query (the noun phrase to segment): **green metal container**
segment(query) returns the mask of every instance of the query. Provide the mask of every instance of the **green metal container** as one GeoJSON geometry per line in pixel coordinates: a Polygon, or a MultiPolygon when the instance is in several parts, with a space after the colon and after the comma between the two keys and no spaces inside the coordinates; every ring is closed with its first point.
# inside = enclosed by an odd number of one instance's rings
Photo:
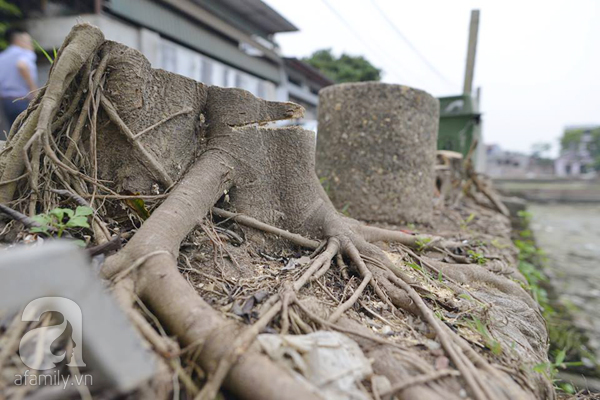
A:
{"type": "Polygon", "coordinates": [[[440,104],[440,119],[438,137],[438,149],[455,151],[461,153],[466,156],[474,139],[477,139],[481,146],[481,128],[479,108],[476,99],[469,95],[459,95],[439,98],[440,104]]]}

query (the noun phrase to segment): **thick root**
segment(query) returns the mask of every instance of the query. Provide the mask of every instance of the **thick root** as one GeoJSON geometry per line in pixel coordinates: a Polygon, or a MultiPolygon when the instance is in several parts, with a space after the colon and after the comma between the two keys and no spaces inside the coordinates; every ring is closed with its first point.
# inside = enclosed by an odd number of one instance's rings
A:
{"type": "MultiPolygon", "coordinates": [[[[66,38],[57,55],[56,61],[53,65],[51,71],[52,77],[49,81],[42,98],[36,110],[32,112],[10,142],[12,149],[3,162],[3,166],[0,181],[10,181],[22,175],[25,169],[27,156],[23,157],[23,152],[26,144],[30,142],[33,136],[37,136],[36,140],[44,140],[46,143],[53,118],[56,114],[62,98],[77,74],[89,59],[96,54],[96,50],[104,41],[104,36],[100,30],[87,24],[82,24],[76,26],[66,38]]],[[[0,203],[6,203],[12,200],[16,187],[16,181],[0,188],[0,203]]]]}
{"type": "Polygon", "coordinates": [[[378,242],[389,242],[398,243],[406,246],[423,250],[439,248],[451,251],[464,247],[466,243],[448,240],[438,236],[423,234],[409,234],[401,231],[397,231],[379,228],[374,226],[360,225],[358,230],[367,242],[371,243],[378,242]]]}

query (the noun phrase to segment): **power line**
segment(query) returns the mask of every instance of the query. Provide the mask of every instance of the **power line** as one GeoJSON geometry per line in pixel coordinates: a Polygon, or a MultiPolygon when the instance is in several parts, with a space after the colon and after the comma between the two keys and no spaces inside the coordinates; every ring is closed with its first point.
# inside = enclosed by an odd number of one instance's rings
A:
{"type": "Polygon", "coordinates": [[[411,42],[395,25],[389,18],[386,14],[379,6],[375,0],[369,0],[374,7],[383,18],[394,31],[409,47],[428,67],[434,73],[440,78],[447,83],[453,86],[457,86],[451,81],[442,74],[411,42]]]}
{"type": "MultiPolygon", "coordinates": [[[[380,55],[379,53],[375,52],[368,42],[363,39],[354,29],[350,23],[330,4],[328,0],[321,0],[326,6],[343,24],[358,40],[362,43],[365,48],[373,53],[380,55]]],[[[392,70],[391,72],[400,80],[402,80],[400,76],[399,76],[392,70]]]]}

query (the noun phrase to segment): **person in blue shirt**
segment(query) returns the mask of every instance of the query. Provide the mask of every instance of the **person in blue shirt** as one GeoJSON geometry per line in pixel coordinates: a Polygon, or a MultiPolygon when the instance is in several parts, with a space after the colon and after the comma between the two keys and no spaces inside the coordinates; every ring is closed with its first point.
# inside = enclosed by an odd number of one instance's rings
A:
{"type": "Polygon", "coordinates": [[[9,126],[11,126],[18,115],[26,109],[31,99],[32,94],[37,88],[37,76],[36,55],[34,51],[31,37],[25,30],[18,28],[10,28],[5,33],[7,42],[10,44],[5,50],[0,53],[0,102],[9,126]]]}

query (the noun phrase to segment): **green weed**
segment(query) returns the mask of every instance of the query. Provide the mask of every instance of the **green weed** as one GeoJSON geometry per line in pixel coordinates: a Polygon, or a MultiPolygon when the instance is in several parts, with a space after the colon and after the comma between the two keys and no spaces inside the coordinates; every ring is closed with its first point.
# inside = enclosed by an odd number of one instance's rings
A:
{"type": "Polygon", "coordinates": [[[476,252],[473,250],[468,250],[467,253],[468,254],[470,259],[474,261],[478,264],[480,265],[484,265],[486,264],[488,260],[483,254],[476,252]]]}
{"type": "MultiPolygon", "coordinates": [[[[56,237],[61,238],[65,232],[70,229],[85,228],[89,228],[88,216],[94,213],[90,207],[78,206],[75,211],[64,208],[56,208],[46,213],[36,215],[31,218],[41,226],[29,228],[31,233],[42,233],[47,234],[51,231],[56,232],[56,237]]],[[[80,240],[76,242],[80,245],[85,245],[86,244],[80,240]]]]}

